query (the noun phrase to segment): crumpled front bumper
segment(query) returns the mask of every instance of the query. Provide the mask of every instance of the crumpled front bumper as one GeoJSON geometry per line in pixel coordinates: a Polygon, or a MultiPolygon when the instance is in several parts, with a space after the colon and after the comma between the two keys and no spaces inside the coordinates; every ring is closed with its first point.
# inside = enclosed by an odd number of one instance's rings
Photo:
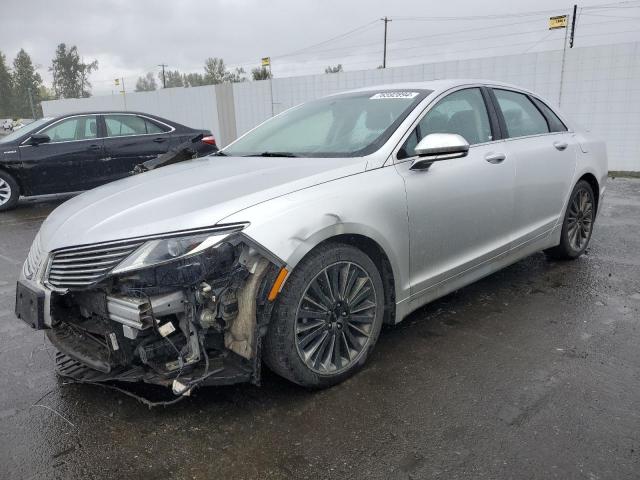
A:
{"type": "Polygon", "coordinates": [[[109,278],[89,289],[58,291],[50,289],[38,278],[30,280],[21,274],[16,292],[16,314],[36,329],[44,329],[49,340],[58,351],[56,358],[56,371],[61,376],[79,382],[104,382],[111,381],[142,382],[172,387],[175,394],[183,394],[200,385],[222,385],[243,382],[259,384],[261,339],[269,322],[272,301],[267,298],[267,293],[280,268],[273,256],[265,256],[246,238],[239,234],[225,248],[223,259],[195,257],[176,264],[175,269],[190,268],[202,272],[204,264],[209,270],[190,285],[162,285],[154,283],[161,277],[156,271],[132,272],[109,278]],[[30,304],[33,298],[38,300],[35,310],[30,304]]]}

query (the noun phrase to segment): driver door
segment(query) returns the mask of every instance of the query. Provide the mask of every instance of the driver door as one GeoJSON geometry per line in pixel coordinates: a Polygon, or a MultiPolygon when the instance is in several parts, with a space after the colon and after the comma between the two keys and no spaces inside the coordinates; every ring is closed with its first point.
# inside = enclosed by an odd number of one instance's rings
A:
{"type": "Polygon", "coordinates": [[[396,154],[396,169],[404,179],[408,206],[411,274],[411,302],[425,303],[445,293],[450,282],[463,281],[473,270],[485,265],[497,256],[505,253],[510,249],[511,222],[514,209],[513,202],[515,174],[514,164],[505,154],[504,141],[494,139],[499,138],[497,122],[491,120],[487,106],[487,97],[479,87],[461,89],[447,95],[432,107],[419,122],[396,154]],[[416,157],[413,149],[422,138],[431,133],[455,133],[463,136],[470,145],[468,156],[435,162],[425,169],[410,169],[416,157]]]}
{"type": "Polygon", "coordinates": [[[92,186],[91,173],[86,171],[88,165],[95,165],[102,156],[102,139],[98,137],[96,115],[77,115],[60,120],[37,133],[49,135],[51,141],[37,145],[24,144],[20,146],[21,161],[27,178],[32,190],[30,195],[37,195],[70,192],[85,190],[92,186]]]}

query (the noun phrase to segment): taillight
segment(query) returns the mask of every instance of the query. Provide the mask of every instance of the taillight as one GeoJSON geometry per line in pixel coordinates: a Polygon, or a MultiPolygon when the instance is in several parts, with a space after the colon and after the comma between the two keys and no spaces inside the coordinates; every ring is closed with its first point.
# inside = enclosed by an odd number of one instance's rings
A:
{"type": "Polygon", "coordinates": [[[216,146],[216,142],[214,137],[212,136],[204,136],[201,141],[206,144],[216,146]]]}

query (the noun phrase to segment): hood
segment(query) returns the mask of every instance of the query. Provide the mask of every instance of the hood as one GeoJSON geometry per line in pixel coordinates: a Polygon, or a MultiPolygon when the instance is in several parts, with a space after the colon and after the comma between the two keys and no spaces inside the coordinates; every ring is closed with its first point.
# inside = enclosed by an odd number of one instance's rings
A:
{"type": "Polygon", "coordinates": [[[214,225],[227,216],[254,205],[307,187],[364,171],[367,162],[361,158],[282,158],[209,156],[197,159],[126,178],[83,193],[59,206],[42,225],[40,238],[45,252],[59,248],[155,234],[214,225]]]}

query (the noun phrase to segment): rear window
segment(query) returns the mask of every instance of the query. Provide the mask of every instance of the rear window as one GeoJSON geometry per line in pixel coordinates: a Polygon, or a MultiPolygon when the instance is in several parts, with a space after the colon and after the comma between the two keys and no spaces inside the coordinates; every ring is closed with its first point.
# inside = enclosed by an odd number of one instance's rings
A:
{"type": "Polygon", "coordinates": [[[549,128],[546,120],[540,111],[525,94],[507,90],[493,89],[499,106],[504,118],[509,138],[549,133],[549,128]]]}
{"type": "Polygon", "coordinates": [[[163,133],[170,130],[144,117],[133,115],[106,115],[105,121],[107,132],[107,136],[112,137],[163,133]]]}
{"type": "Polygon", "coordinates": [[[536,105],[542,112],[545,116],[548,122],[550,131],[553,132],[560,132],[567,131],[567,127],[553,111],[550,107],[548,107],[545,103],[534,97],[532,97],[533,101],[536,105]]]}

